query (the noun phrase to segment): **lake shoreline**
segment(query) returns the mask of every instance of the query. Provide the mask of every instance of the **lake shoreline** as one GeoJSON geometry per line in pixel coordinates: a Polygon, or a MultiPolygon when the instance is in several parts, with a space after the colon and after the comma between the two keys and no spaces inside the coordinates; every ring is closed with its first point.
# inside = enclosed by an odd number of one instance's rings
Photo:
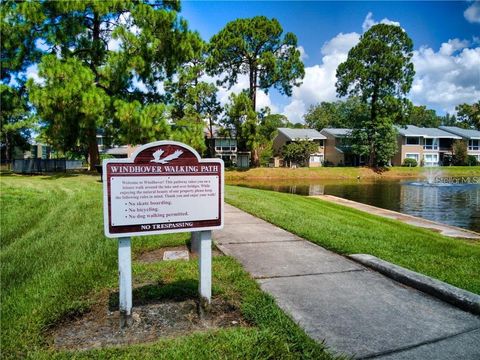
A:
{"type": "Polygon", "coordinates": [[[240,170],[227,170],[225,173],[225,182],[244,180],[264,180],[268,179],[297,180],[342,180],[365,179],[404,179],[425,178],[432,174],[439,174],[435,176],[450,177],[480,176],[480,166],[464,167],[455,167],[439,167],[431,168],[417,167],[413,168],[405,167],[393,167],[381,172],[365,167],[330,167],[308,168],[254,168],[242,171],[240,170]]]}

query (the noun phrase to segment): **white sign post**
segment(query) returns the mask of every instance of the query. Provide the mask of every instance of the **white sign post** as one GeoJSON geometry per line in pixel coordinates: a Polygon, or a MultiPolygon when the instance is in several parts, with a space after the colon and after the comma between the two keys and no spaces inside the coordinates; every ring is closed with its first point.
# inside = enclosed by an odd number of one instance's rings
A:
{"type": "Polygon", "coordinates": [[[199,232],[199,238],[198,236],[199,244],[199,293],[202,301],[206,301],[209,305],[211,301],[211,290],[212,274],[211,270],[212,266],[212,234],[211,230],[207,230],[199,232]]]}
{"type": "Polygon", "coordinates": [[[118,238],[119,277],[121,326],[128,326],[132,310],[131,236],[135,236],[182,232],[196,232],[194,236],[198,238],[199,266],[199,292],[202,303],[211,301],[212,258],[211,251],[211,230],[223,228],[224,166],[222,159],[202,159],[194,149],[184,144],[171,141],[159,141],[142,146],[128,159],[109,159],[103,161],[104,191],[104,228],[107,237],[118,238]]]}
{"type": "Polygon", "coordinates": [[[118,238],[118,250],[119,284],[119,300],[120,322],[120,327],[127,327],[131,318],[132,310],[132,281],[131,258],[131,241],[130,237],[118,238]]]}

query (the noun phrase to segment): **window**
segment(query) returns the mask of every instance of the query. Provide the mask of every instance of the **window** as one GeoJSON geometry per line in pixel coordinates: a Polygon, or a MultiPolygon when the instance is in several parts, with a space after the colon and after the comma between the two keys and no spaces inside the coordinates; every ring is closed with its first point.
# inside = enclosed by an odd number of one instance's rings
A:
{"type": "Polygon", "coordinates": [[[471,139],[473,140],[469,140],[468,145],[468,150],[480,150],[480,140],[476,139],[476,140],[471,139]]]}
{"type": "Polygon", "coordinates": [[[236,140],[234,139],[215,139],[215,147],[216,151],[235,151],[237,150],[236,145],[236,140]]]}
{"type": "Polygon", "coordinates": [[[310,157],[310,161],[308,162],[313,163],[322,163],[324,159],[324,156],[322,155],[311,155],[310,157]]]}
{"type": "Polygon", "coordinates": [[[439,154],[424,154],[424,165],[427,166],[438,166],[439,158],[439,154]]]}
{"type": "Polygon", "coordinates": [[[426,138],[425,141],[424,149],[429,150],[438,150],[439,140],[438,138],[426,138]]]}
{"type": "Polygon", "coordinates": [[[419,154],[417,153],[407,153],[405,156],[405,158],[409,158],[414,159],[417,161],[418,164],[419,160],[419,154]]]}
{"type": "Polygon", "coordinates": [[[406,137],[406,145],[420,145],[420,138],[418,137],[406,137]]]}

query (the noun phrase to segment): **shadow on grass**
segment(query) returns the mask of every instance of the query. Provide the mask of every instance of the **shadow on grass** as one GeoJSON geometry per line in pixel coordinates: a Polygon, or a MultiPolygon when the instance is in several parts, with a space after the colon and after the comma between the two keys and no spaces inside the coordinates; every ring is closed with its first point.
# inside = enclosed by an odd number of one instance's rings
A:
{"type": "Polygon", "coordinates": [[[227,172],[234,172],[232,171],[241,172],[246,172],[254,168],[241,168],[233,167],[229,167],[224,170],[227,172]]]}
{"type": "Polygon", "coordinates": [[[63,178],[67,178],[78,177],[78,174],[72,173],[48,173],[46,174],[38,174],[45,176],[41,179],[44,180],[54,180],[63,178]]]}
{"type": "MultiPolygon", "coordinates": [[[[133,289],[132,295],[133,299],[133,306],[138,306],[156,303],[167,300],[174,301],[183,301],[191,299],[198,300],[198,281],[193,279],[188,279],[186,280],[181,280],[167,284],[161,283],[144,285],[133,289]]],[[[110,293],[108,303],[109,311],[117,311],[119,308],[119,292],[118,291],[110,293]]]]}

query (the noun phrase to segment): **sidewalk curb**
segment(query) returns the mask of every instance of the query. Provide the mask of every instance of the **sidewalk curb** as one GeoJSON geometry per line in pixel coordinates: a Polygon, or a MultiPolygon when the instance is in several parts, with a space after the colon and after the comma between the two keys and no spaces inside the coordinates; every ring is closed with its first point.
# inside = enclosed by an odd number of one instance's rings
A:
{"type": "Polygon", "coordinates": [[[353,260],[362,264],[394,280],[421,291],[438,298],[444,301],[456,306],[461,309],[480,316],[480,295],[475,294],[422,274],[417,273],[399,266],[390,263],[368,254],[353,254],[348,257],[353,260]]]}

